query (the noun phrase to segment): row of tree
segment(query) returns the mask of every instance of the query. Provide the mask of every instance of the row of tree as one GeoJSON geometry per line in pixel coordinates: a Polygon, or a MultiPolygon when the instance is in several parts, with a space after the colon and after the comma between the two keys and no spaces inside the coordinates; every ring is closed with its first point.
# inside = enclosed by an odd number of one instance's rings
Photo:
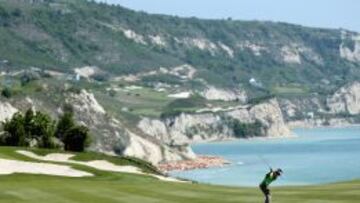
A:
{"type": "Polygon", "coordinates": [[[235,137],[240,138],[258,137],[264,135],[264,131],[266,128],[262,123],[262,122],[256,119],[253,123],[244,123],[237,119],[236,119],[229,117],[225,117],[225,121],[229,127],[233,130],[234,134],[235,137]]]}
{"type": "Polygon", "coordinates": [[[84,151],[85,149],[90,143],[89,129],[85,126],[76,124],[72,111],[65,111],[60,117],[58,121],[54,120],[48,115],[39,111],[34,112],[32,109],[28,109],[25,114],[19,112],[13,115],[12,119],[3,122],[3,132],[0,136],[0,145],[11,146],[34,147],[55,149],[56,148],[79,152],[84,151]]]}

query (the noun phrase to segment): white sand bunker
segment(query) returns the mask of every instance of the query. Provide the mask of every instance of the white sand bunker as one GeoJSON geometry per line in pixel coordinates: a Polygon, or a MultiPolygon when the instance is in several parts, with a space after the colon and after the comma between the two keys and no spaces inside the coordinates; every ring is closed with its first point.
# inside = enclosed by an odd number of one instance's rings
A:
{"type": "Polygon", "coordinates": [[[182,92],[180,93],[172,94],[168,95],[169,98],[173,98],[184,99],[188,98],[193,94],[190,92],[182,92]]]}
{"type": "Polygon", "coordinates": [[[26,151],[18,150],[17,153],[21,154],[34,159],[45,161],[52,161],[66,163],[83,165],[94,168],[99,170],[115,172],[134,173],[138,174],[142,174],[141,170],[136,167],[130,166],[119,166],[104,160],[98,160],[86,162],[81,161],[69,160],[76,155],[70,154],[65,154],[57,153],[49,154],[45,156],[40,156],[32,152],[28,151],[26,151]]]}
{"type": "Polygon", "coordinates": [[[57,153],[49,154],[45,156],[40,156],[32,152],[28,151],[18,150],[17,153],[21,154],[34,159],[45,161],[52,161],[66,163],[76,164],[83,165],[104,171],[116,172],[129,173],[151,176],[163,181],[178,182],[185,182],[174,178],[156,175],[143,173],[139,168],[132,166],[124,166],[116,165],[108,161],[104,160],[96,160],[87,162],[71,160],[69,159],[76,155],[70,154],[63,154],[57,153]]]}
{"type": "Polygon", "coordinates": [[[3,175],[7,175],[15,173],[39,174],[46,175],[62,176],[71,177],[80,177],[93,176],[93,174],[74,169],[73,169],[69,166],[64,166],[55,164],[43,163],[36,163],[23,161],[0,159],[0,174],[3,175]]]}

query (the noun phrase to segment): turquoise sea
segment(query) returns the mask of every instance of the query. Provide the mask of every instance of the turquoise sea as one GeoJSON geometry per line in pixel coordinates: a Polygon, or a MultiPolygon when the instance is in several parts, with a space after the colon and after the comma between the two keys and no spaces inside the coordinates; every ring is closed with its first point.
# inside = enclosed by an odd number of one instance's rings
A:
{"type": "Polygon", "coordinates": [[[295,138],[275,139],[266,139],[242,140],[199,144],[193,145],[193,150],[198,154],[221,156],[232,162],[232,164],[221,168],[216,168],[196,170],[180,172],[176,171],[171,173],[172,176],[180,177],[193,180],[204,183],[208,183],[222,185],[257,186],[269,169],[268,164],[275,168],[282,168],[284,172],[284,176],[277,181],[274,185],[307,185],[329,183],[356,179],[360,179],[360,127],[349,127],[347,128],[326,128],[304,129],[295,129],[294,133],[299,137],[295,138]]]}

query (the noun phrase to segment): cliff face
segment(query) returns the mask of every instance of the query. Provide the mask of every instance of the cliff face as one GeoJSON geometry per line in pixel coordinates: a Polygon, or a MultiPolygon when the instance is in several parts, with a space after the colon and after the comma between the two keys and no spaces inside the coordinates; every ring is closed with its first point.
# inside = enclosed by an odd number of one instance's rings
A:
{"type": "Polygon", "coordinates": [[[72,104],[73,107],[78,120],[90,127],[94,139],[91,148],[94,150],[112,154],[116,153],[121,155],[132,156],[149,161],[154,164],[157,164],[161,162],[182,160],[183,159],[190,159],[195,157],[190,148],[186,147],[180,148],[172,148],[168,146],[160,139],[154,139],[135,133],[130,130],[120,121],[107,114],[103,107],[99,104],[92,93],[83,90],[78,94],[70,94],[67,98],[66,102],[72,104]]]}
{"type": "Polygon", "coordinates": [[[357,122],[355,121],[351,118],[333,118],[327,119],[321,118],[318,118],[314,119],[310,119],[291,121],[286,124],[291,128],[312,128],[328,126],[333,127],[343,127],[352,126],[352,125],[357,122]]]}
{"type": "Polygon", "coordinates": [[[218,89],[214,87],[208,87],[207,89],[200,93],[202,96],[208,100],[216,100],[231,101],[238,100],[242,102],[244,102],[247,100],[247,96],[245,91],[235,90],[237,91],[232,91],[220,89],[218,89]]]}
{"type": "Polygon", "coordinates": [[[291,135],[291,132],[284,122],[282,113],[277,100],[273,99],[267,103],[260,104],[256,106],[250,110],[250,116],[254,119],[260,120],[266,127],[267,131],[266,129],[265,135],[267,136],[276,137],[287,136],[291,135]]]}
{"type": "MultiPolygon", "coordinates": [[[[235,138],[234,129],[228,118],[239,120],[242,123],[253,123],[258,121],[263,125],[262,136],[266,137],[285,136],[291,135],[282,118],[282,114],[280,108],[276,99],[271,100],[251,107],[247,106],[239,106],[228,109],[219,109],[213,112],[208,110],[202,113],[188,114],[184,113],[178,116],[167,118],[162,120],[143,117],[138,124],[137,128],[121,121],[107,112],[105,108],[98,102],[93,93],[85,90],[76,93],[68,92],[63,94],[64,99],[62,103],[71,104],[77,121],[89,127],[91,132],[92,140],[91,150],[97,151],[109,154],[117,154],[137,157],[151,162],[154,164],[171,161],[175,161],[195,158],[196,156],[187,144],[195,142],[235,138]]],[[[18,111],[23,111],[30,107],[39,110],[47,112],[55,118],[62,113],[61,105],[47,103],[43,100],[36,98],[25,97],[21,99],[8,100],[4,102],[0,102],[1,121],[11,118],[12,115],[18,111]]]]}
{"type": "Polygon", "coordinates": [[[336,90],[335,94],[328,98],[327,103],[328,107],[329,107],[331,112],[334,113],[347,113],[351,115],[355,115],[360,113],[360,84],[359,82],[355,82],[353,83],[348,85],[341,88],[337,91],[336,90]]]}
{"type": "Polygon", "coordinates": [[[302,98],[284,98],[280,99],[280,107],[283,112],[284,118],[290,128],[300,127],[308,127],[331,126],[346,126],[359,123],[360,107],[360,83],[355,81],[340,88],[331,95],[314,95],[302,98]]]}
{"type": "Polygon", "coordinates": [[[10,119],[18,110],[11,105],[10,103],[6,102],[1,102],[0,100],[0,122],[2,122],[6,120],[6,119],[10,119]]]}
{"type": "Polygon", "coordinates": [[[205,114],[199,114],[195,115],[189,114],[182,114],[174,118],[163,120],[163,121],[154,119],[144,118],[139,122],[138,127],[145,133],[150,136],[156,137],[157,139],[161,139],[165,142],[171,144],[185,144],[198,141],[223,139],[228,138],[232,136],[232,131],[224,124],[219,115],[207,113],[205,114]]]}
{"type": "Polygon", "coordinates": [[[256,105],[250,108],[244,107],[240,107],[227,111],[212,113],[188,114],[182,114],[174,118],[163,120],[144,118],[139,122],[138,127],[145,133],[150,136],[163,140],[167,143],[178,144],[190,143],[203,141],[227,139],[230,138],[235,138],[234,131],[226,120],[228,117],[236,119],[243,123],[253,123],[259,120],[264,127],[263,134],[264,137],[275,137],[290,136],[291,132],[285,124],[282,117],[282,113],[278,104],[277,100],[273,99],[265,103],[256,105]]]}

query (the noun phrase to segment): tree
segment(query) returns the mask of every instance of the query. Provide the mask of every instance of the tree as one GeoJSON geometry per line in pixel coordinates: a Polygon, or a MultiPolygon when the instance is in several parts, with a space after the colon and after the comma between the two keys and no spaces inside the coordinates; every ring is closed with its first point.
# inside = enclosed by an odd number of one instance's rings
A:
{"type": "Polygon", "coordinates": [[[83,126],[75,126],[66,132],[64,140],[65,150],[71,151],[80,152],[84,151],[86,147],[88,147],[90,142],[89,137],[89,130],[87,127],[83,126]]]}
{"type": "Polygon", "coordinates": [[[11,120],[8,120],[3,123],[3,127],[5,134],[1,138],[1,144],[9,146],[23,146],[27,147],[31,146],[34,141],[38,147],[47,148],[52,148],[56,147],[54,137],[54,129],[55,123],[49,115],[39,112],[34,113],[32,109],[28,109],[25,114],[25,116],[20,112],[16,113],[11,120]]]}
{"type": "Polygon", "coordinates": [[[21,85],[24,86],[28,84],[33,81],[38,80],[42,77],[39,74],[39,73],[28,71],[30,72],[26,72],[20,77],[21,85]]]}
{"type": "Polygon", "coordinates": [[[0,6],[0,17],[1,17],[5,19],[9,18],[10,16],[6,9],[0,6]]]}
{"type": "Polygon", "coordinates": [[[116,91],[113,89],[112,88],[109,92],[109,94],[111,97],[115,97],[116,95],[116,91]]]}
{"type": "Polygon", "coordinates": [[[11,120],[6,120],[3,124],[3,129],[5,133],[2,136],[1,143],[2,145],[11,146],[27,146],[25,129],[24,128],[24,119],[23,115],[19,112],[15,114],[14,115],[11,120]]]}
{"type": "Polygon", "coordinates": [[[57,124],[49,115],[38,111],[34,112],[32,109],[28,109],[24,115],[20,112],[16,113],[10,120],[3,121],[3,127],[4,133],[0,135],[0,145],[32,147],[36,146],[42,148],[58,148],[65,145],[65,150],[76,151],[83,151],[90,144],[89,135],[89,131],[88,127],[76,125],[74,120],[72,111],[66,111],[57,124]],[[58,139],[53,135],[57,135],[58,139]]]}
{"type": "Polygon", "coordinates": [[[20,17],[22,15],[22,11],[20,9],[16,8],[14,11],[13,10],[11,14],[16,17],[20,17]]]}
{"type": "Polygon", "coordinates": [[[31,137],[32,126],[34,117],[34,113],[32,109],[30,108],[26,111],[24,119],[24,128],[26,133],[28,137],[31,137]]]}
{"type": "Polygon", "coordinates": [[[38,146],[44,148],[54,148],[55,146],[54,141],[55,121],[52,120],[50,116],[41,112],[36,112],[35,116],[33,117],[33,121],[31,126],[30,129],[30,138],[35,139],[38,141],[38,146]]]}
{"type": "Polygon", "coordinates": [[[73,113],[69,111],[70,112],[65,112],[60,118],[57,125],[55,135],[58,139],[64,142],[64,140],[66,132],[73,128],[75,126],[75,122],[73,117],[73,113]]]}
{"type": "Polygon", "coordinates": [[[11,98],[13,94],[13,91],[8,87],[4,88],[1,92],[1,95],[7,98],[11,98]]]}
{"type": "Polygon", "coordinates": [[[257,120],[253,123],[241,123],[238,119],[234,119],[232,122],[232,126],[234,133],[235,136],[239,138],[254,137],[261,136],[263,131],[264,126],[263,125],[259,120],[257,120]]]}

